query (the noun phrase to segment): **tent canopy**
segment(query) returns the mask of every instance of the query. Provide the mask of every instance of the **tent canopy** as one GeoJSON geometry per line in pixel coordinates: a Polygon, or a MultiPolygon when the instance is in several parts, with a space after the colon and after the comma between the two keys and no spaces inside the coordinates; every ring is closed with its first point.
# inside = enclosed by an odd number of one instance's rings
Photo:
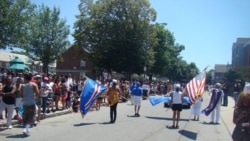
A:
{"type": "Polygon", "coordinates": [[[27,65],[23,64],[12,64],[9,68],[9,69],[14,70],[29,70],[29,67],[27,65]]]}
{"type": "Polygon", "coordinates": [[[20,59],[17,57],[16,57],[9,62],[11,64],[24,64],[24,62],[20,59]]]}
{"type": "Polygon", "coordinates": [[[16,57],[10,61],[10,65],[9,69],[16,70],[29,70],[29,67],[26,65],[25,65],[23,61],[17,57],[16,57]]]}

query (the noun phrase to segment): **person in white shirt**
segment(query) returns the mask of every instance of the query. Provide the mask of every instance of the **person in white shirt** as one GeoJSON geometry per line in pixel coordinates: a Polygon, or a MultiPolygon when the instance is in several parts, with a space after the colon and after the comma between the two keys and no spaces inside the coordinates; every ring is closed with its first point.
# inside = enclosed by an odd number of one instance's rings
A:
{"type": "Polygon", "coordinates": [[[171,106],[173,113],[173,125],[170,127],[175,128],[179,128],[179,125],[180,113],[182,110],[182,104],[183,94],[180,90],[180,84],[176,84],[175,86],[175,90],[171,95],[171,106]]]}
{"type": "Polygon", "coordinates": [[[49,83],[49,79],[48,77],[44,77],[43,82],[41,84],[41,90],[42,104],[42,112],[44,116],[46,111],[47,106],[47,102],[49,93],[52,91],[52,88],[49,83]]]}

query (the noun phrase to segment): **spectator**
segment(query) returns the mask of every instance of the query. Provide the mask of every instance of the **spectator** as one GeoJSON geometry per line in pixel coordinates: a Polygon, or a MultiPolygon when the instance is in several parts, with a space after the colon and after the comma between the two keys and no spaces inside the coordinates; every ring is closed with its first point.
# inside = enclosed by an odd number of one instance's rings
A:
{"type": "Polygon", "coordinates": [[[41,90],[42,104],[42,112],[45,117],[46,114],[47,102],[49,93],[53,90],[52,89],[49,84],[49,78],[45,76],[43,80],[43,82],[41,82],[41,90]]]}
{"type": "Polygon", "coordinates": [[[56,78],[54,82],[54,84],[52,88],[55,96],[55,104],[56,110],[59,110],[59,106],[58,106],[61,96],[61,94],[59,90],[60,89],[59,80],[60,82],[59,78],[56,78]]]}
{"type": "Polygon", "coordinates": [[[227,82],[223,84],[222,89],[224,93],[223,99],[223,103],[222,106],[227,106],[228,104],[228,96],[229,86],[228,82],[227,82]]]}
{"type": "Polygon", "coordinates": [[[7,128],[10,129],[12,128],[12,121],[13,113],[15,106],[15,98],[14,94],[15,90],[13,87],[12,82],[12,80],[9,76],[6,81],[6,83],[3,87],[2,94],[1,92],[2,98],[2,102],[0,104],[0,112],[1,114],[6,107],[7,109],[7,128]]]}
{"type": "Polygon", "coordinates": [[[22,116],[20,115],[19,114],[18,107],[21,105],[23,105],[22,99],[20,95],[20,92],[22,84],[22,79],[19,77],[18,77],[15,84],[14,85],[14,95],[16,99],[15,103],[16,109],[15,107],[16,113],[15,119],[17,119],[18,116],[22,116]]]}
{"type": "Polygon", "coordinates": [[[234,85],[234,94],[233,92],[234,96],[234,103],[235,101],[234,109],[236,106],[236,104],[238,100],[239,94],[242,88],[242,87],[239,80],[236,80],[235,84],[234,85]]]}
{"type": "Polygon", "coordinates": [[[250,137],[250,102],[250,93],[246,92],[241,92],[235,108],[234,110],[233,119],[233,123],[236,125],[232,134],[232,137],[233,141],[249,141],[250,137]]]}

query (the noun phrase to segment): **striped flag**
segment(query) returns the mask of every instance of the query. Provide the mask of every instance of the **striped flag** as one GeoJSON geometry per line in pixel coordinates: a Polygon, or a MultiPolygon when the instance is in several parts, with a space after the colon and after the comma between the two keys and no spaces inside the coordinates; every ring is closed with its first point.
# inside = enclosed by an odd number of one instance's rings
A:
{"type": "Polygon", "coordinates": [[[217,104],[221,98],[223,92],[221,90],[217,89],[213,89],[212,92],[212,94],[209,105],[204,109],[200,112],[203,113],[207,116],[212,112],[217,105],[217,104]]]}
{"type": "Polygon", "coordinates": [[[86,79],[85,84],[81,94],[80,101],[80,110],[83,116],[84,115],[89,111],[89,110],[92,106],[96,100],[106,89],[107,88],[103,85],[99,84],[93,80],[89,78],[87,78],[87,81],[86,79]]]}
{"type": "Polygon", "coordinates": [[[195,103],[196,98],[197,96],[202,94],[204,90],[206,77],[206,72],[207,66],[205,69],[190,81],[188,83],[186,86],[186,89],[189,96],[190,102],[191,104],[195,103]]]}

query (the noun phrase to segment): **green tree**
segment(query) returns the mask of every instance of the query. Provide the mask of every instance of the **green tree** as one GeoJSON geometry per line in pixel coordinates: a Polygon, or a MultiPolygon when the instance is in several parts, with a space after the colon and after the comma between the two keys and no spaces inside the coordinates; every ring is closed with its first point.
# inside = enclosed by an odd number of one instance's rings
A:
{"type": "Polygon", "coordinates": [[[166,69],[168,69],[172,55],[171,56],[172,50],[171,50],[174,44],[174,37],[172,33],[169,30],[165,29],[165,25],[163,24],[156,23],[154,26],[154,30],[156,31],[156,35],[157,43],[156,45],[152,47],[154,54],[154,62],[152,67],[149,67],[148,74],[151,78],[154,75],[158,75],[162,76],[166,75],[166,69]]]}
{"type": "Polygon", "coordinates": [[[206,74],[206,84],[208,84],[212,85],[213,84],[212,80],[213,81],[212,77],[212,73],[215,71],[212,69],[210,69],[206,74]]]}
{"type": "Polygon", "coordinates": [[[30,40],[29,44],[31,45],[24,49],[26,49],[26,51],[30,53],[32,58],[39,60],[43,63],[43,72],[48,73],[48,65],[56,60],[60,58],[61,54],[67,49],[65,48],[69,46],[68,36],[70,32],[69,30],[69,26],[66,25],[66,20],[60,19],[59,16],[60,12],[59,8],[55,8],[55,6],[52,10],[48,7],[43,5],[39,6],[37,10],[34,14],[31,20],[30,25],[30,32],[29,36],[30,40]]]}
{"type": "Polygon", "coordinates": [[[31,4],[29,0],[1,0],[0,5],[0,49],[4,49],[8,48],[12,49],[12,47],[17,47],[22,48],[27,46],[28,44],[28,33],[29,25],[26,23],[30,21],[31,13],[33,12],[35,5],[31,4]]]}
{"type": "Polygon", "coordinates": [[[156,11],[150,7],[148,0],[99,0],[95,1],[95,3],[91,0],[82,0],[79,6],[80,13],[77,17],[77,21],[75,23],[75,31],[74,35],[76,42],[80,48],[81,51],[83,47],[90,52],[88,57],[95,63],[98,67],[119,72],[134,73],[143,73],[143,68],[145,64],[152,65],[154,60],[154,54],[152,47],[155,42],[153,26],[149,24],[154,21],[156,17],[156,11]]]}

